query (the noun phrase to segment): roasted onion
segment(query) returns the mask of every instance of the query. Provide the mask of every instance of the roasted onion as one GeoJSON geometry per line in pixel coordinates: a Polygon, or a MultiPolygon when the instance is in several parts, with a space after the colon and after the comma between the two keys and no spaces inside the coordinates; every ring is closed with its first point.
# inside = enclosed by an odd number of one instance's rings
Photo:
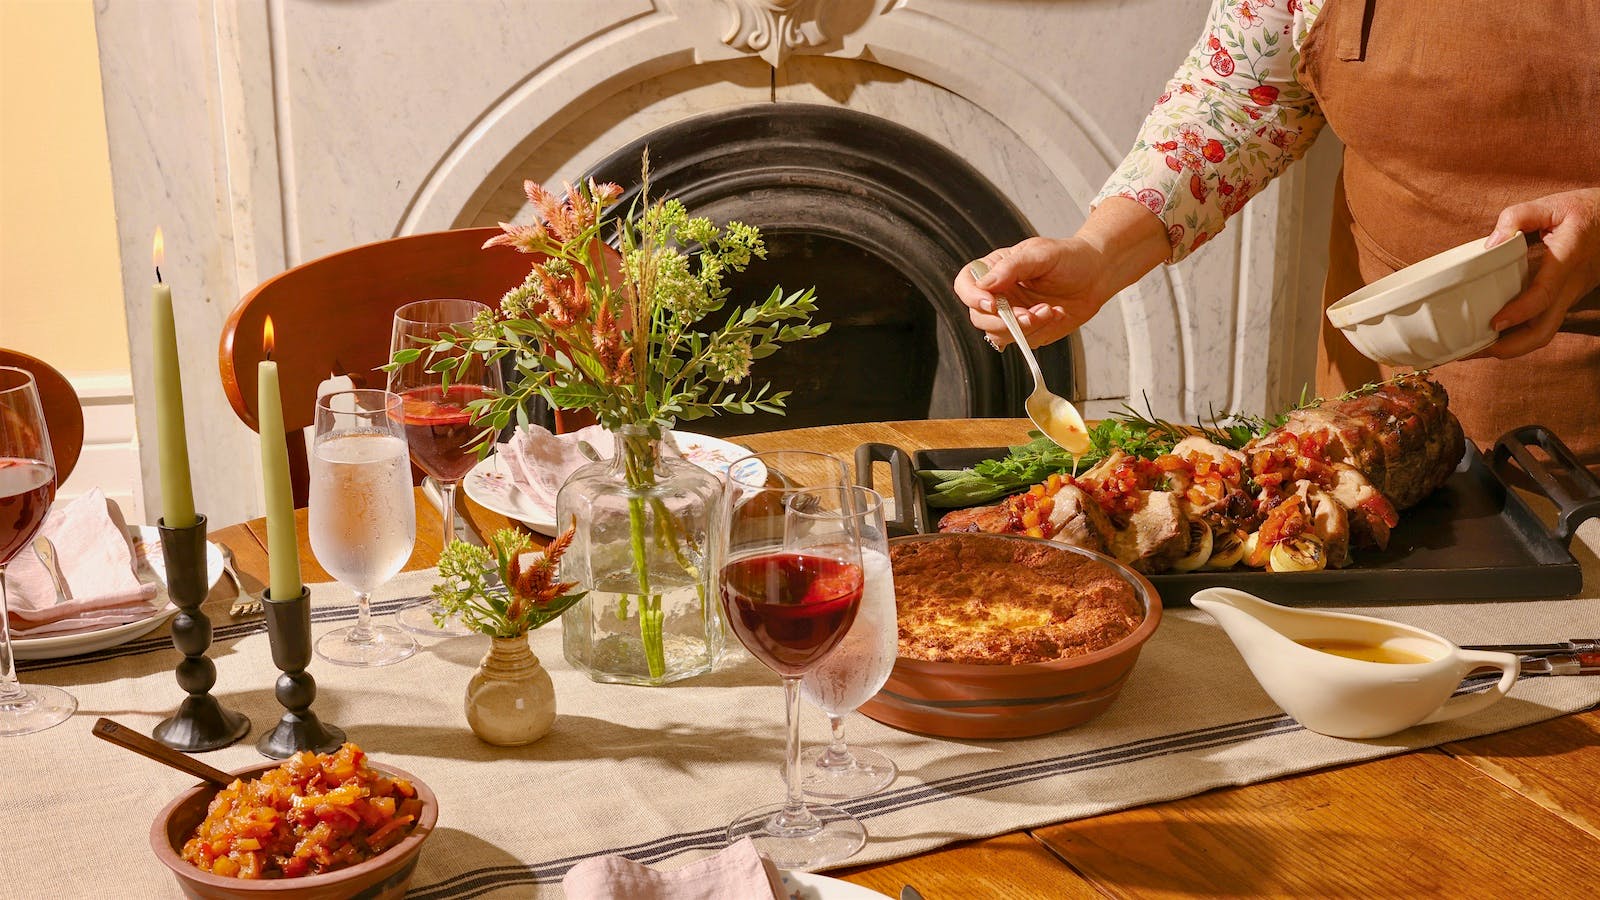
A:
{"type": "Polygon", "coordinates": [[[1274,544],[1271,548],[1267,567],[1269,571],[1278,572],[1312,571],[1325,568],[1326,562],[1325,546],[1321,540],[1310,534],[1302,534],[1274,544]]]}
{"type": "Polygon", "coordinates": [[[1259,530],[1248,533],[1242,544],[1242,562],[1252,568],[1262,568],[1267,565],[1271,549],[1271,545],[1261,541],[1259,530]]]}
{"type": "Polygon", "coordinates": [[[1189,550],[1187,554],[1172,563],[1171,570],[1180,573],[1191,572],[1206,564],[1213,552],[1213,533],[1209,524],[1201,519],[1191,519],[1188,524],[1189,536],[1189,550]]]}
{"type": "Polygon", "coordinates": [[[1220,570],[1230,568],[1238,564],[1245,555],[1246,534],[1236,529],[1229,529],[1214,534],[1211,556],[1202,567],[1209,570],[1220,570]]]}

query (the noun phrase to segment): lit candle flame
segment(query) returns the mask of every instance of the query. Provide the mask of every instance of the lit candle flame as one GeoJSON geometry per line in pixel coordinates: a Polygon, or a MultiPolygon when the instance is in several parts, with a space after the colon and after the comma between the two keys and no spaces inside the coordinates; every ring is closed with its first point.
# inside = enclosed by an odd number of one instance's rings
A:
{"type": "Polygon", "coordinates": [[[266,317],[263,332],[263,342],[262,344],[265,358],[270,360],[275,348],[275,334],[272,320],[270,315],[266,317]]]}
{"type": "Polygon", "coordinates": [[[153,241],[153,250],[152,254],[153,262],[156,272],[157,281],[160,282],[160,267],[164,261],[164,239],[162,230],[159,225],[155,231],[153,241]]]}

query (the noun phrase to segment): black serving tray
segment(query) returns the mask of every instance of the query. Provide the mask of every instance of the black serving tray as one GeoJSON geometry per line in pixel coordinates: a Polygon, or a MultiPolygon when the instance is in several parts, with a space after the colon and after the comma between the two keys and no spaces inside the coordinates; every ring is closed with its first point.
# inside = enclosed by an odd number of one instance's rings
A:
{"type": "MultiPolygon", "coordinates": [[[[1277,574],[1245,568],[1221,571],[1150,576],[1166,606],[1185,605],[1196,591],[1217,586],[1236,588],[1282,604],[1354,604],[1369,602],[1512,599],[1573,596],[1582,589],[1582,571],[1568,547],[1574,531],[1585,519],[1600,516],[1600,483],[1556,436],[1540,425],[1508,431],[1495,445],[1488,460],[1469,441],[1464,456],[1444,486],[1417,505],[1403,512],[1386,550],[1354,550],[1354,564],[1343,569],[1277,574]],[[1556,528],[1548,528],[1506,482],[1507,478],[1531,483],[1557,506],[1556,528]],[[1527,451],[1538,446],[1551,461],[1546,465],[1527,451]]],[[[871,487],[873,462],[889,462],[896,499],[896,517],[889,525],[891,535],[931,533],[945,509],[929,509],[917,470],[966,468],[980,461],[1005,455],[1009,448],[964,448],[905,451],[890,444],[863,444],[856,452],[857,481],[871,487]]]]}

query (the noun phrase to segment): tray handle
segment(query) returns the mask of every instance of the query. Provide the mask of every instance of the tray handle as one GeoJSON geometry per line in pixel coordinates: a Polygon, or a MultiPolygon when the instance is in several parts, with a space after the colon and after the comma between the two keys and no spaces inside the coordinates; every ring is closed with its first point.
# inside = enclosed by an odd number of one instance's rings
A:
{"type": "Polygon", "coordinates": [[[874,489],[874,463],[885,462],[891,466],[891,481],[893,488],[895,515],[885,521],[889,534],[893,537],[924,533],[926,524],[924,497],[920,481],[916,476],[910,455],[905,450],[890,444],[871,442],[859,445],[855,453],[856,484],[874,489]]]}
{"type": "Polygon", "coordinates": [[[1498,471],[1511,460],[1530,477],[1542,493],[1558,507],[1557,522],[1554,537],[1568,547],[1577,528],[1587,519],[1600,517],[1600,482],[1553,432],[1541,425],[1530,425],[1514,429],[1501,436],[1494,445],[1491,457],[1492,466],[1498,471]],[[1535,458],[1528,450],[1529,446],[1536,446],[1544,451],[1566,476],[1565,480],[1556,477],[1549,467],[1535,458]]]}

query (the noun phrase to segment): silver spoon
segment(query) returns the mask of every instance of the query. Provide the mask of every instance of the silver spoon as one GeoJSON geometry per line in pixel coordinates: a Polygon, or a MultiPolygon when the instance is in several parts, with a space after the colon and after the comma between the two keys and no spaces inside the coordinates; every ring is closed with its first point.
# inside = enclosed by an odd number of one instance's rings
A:
{"type": "MultiPolygon", "coordinates": [[[[1034,379],[1035,387],[1025,402],[1025,411],[1039,431],[1063,448],[1074,454],[1081,454],[1090,448],[1086,426],[1082,417],[1071,402],[1048,390],[1040,367],[1023,333],[1008,299],[995,293],[996,312],[1010,332],[1015,343],[1021,351],[1034,379]]],[[[989,272],[989,267],[982,259],[969,263],[969,271],[975,281],[981,280],[989,272]]]]}
{"type": "Polygon", "coordinates": [[[39,536],[34,539],[32,546],[35,554],[43,565],[53,581],[57,597],[56,604],[66,603],[72,599],[71,591],[62,571],[54,545],[49,539],[43,536],[39,536]]]}

